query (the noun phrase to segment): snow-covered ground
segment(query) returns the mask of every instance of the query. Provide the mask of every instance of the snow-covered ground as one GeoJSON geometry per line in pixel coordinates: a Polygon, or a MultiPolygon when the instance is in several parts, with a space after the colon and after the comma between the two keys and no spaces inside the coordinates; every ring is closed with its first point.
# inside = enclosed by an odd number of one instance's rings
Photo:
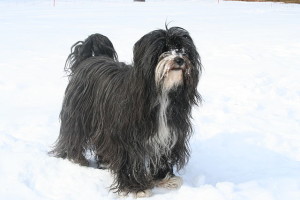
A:
{"type": "Polygon", "coordinates": [[[72,44],[96,32],[106,35],[113,41],[121,61],[131,62],[133,44],[146,33],[157,28],[164,28],[165,22],[172,26],[182,26],[190,32],[200,53],[205,70],[198,88],[204,99],[203,106],[194,109],[193,120],[195,132],[191,140],[192,155],[189,163],[180,174],[185,181],[181,189],[173,191],[154,189],[152,199],[188,200],[192,199],[213,200],[300,200],[300,194],[300,11],[300,5],[275,3],[218,2],[217,0],[149,0],[145,3],[134,3],[130,0],[103,1],[99,0],[56,0],[55,7],[52,0],[0,0],[0,7],[0,144],[0,200],[7,200],[44,200],[115,199],[116,195],[107,190],[113,180],[108,171],[78,166],[66,160],[49,157],[47,152],[58,136],[59,128],[58,117],[67,80],[63,71],[64,63],[72,44]]]}

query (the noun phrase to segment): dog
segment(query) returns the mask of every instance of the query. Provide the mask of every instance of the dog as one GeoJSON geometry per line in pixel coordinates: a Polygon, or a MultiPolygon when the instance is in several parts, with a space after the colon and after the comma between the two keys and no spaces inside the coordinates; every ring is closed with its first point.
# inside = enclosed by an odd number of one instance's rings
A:
{"type": "Polygon", "coordinates": [[[118,56],[110,40],[105,36],[97,33],[89,36],[86,40],[75,43],[72,47],[66,62],[65,69],[69,74],[69,82],[66,89],[60,116],[61,122],[60,133],[51,153],[55,157],[65,158],[85,166],[89,165],[85,155],[87,150],[94,152],[99,168],[108,168],[114,176],[114,181],[111,188],[115,193],[127,195],[131,193],[137,197],[151,196],[151,189],[155,187],[178,188],[182,185],[182,179],[174,174],[174,170],[181,170],[186,164],[190,155],[188,141],[192,133],[191,118],[191,112],[192,106],[201,103],[201,97],[197,90],[199,79],[202,69],[200,58],[194,43],[188,31],[180,27],[166,28],[155,30],[145,35],[135,43],[133,50],[133,64],[129,65],[118,61],[118,56]]]}

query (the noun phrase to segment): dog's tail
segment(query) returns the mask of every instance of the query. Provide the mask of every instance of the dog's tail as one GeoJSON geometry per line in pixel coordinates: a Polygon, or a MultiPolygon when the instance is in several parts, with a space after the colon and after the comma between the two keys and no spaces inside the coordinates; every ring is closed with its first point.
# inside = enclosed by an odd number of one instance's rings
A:
{"type": "Polygon", "coordinates": [[[71,74],[70,75],[74,74],[73,73],[77,68],[81,62],[88,58],[95,56],[105,56],[110,58],[116,61],[118,60],[118,57],[116,52],[111,41],[105,36],[97,33],[92,35],[91,35],[84,41],[79,41],[72,46],[70,55],[69,55],[65,64],[65,71],[71,74]]]}

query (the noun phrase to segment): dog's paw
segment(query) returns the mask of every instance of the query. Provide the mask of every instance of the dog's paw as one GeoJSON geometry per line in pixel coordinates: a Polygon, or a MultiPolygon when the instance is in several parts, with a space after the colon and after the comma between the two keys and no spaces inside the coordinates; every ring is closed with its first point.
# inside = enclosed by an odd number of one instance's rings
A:
{"type": "Polygon", "coordinates": [[[140,191],[138,192],[133,194],[134,196],[134,198],[141,198],[150,197],[152,193],[150,189],[146,189],[148,190],[140,191]]]}
{"type": "Polygon", "coordinates": [[[144,198],[149,197],[153,194],[152,193],[150,189],[146,189],[148,190],[145,190],[137,192],[119,192],[118,197],[121,198],[125,198],[129,196],[130,195],[132,195],[134,199],[135,198],[144,198]]]}
{"type": "Polygon", "coordinates": [[[119,192],[117,194],[118,199],[119,198],[124,198],[128,197],[128,194],[130,193],[123,191],[119,192]]]}
{"type": "Polygon", "coordinates": [[[183,181],[181,177],[177,176],[173,176],[167,175],[165,178],[157,182],[156,185],[158,187],[169,189],[177,189],[181,187],[183,183],[183,181]]]}

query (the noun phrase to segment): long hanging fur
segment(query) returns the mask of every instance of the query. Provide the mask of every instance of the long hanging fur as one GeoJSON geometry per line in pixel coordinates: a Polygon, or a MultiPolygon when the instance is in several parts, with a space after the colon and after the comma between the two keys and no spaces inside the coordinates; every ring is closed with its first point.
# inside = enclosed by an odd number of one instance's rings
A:
{"type": "Polygon", "coordinates": [[[200,102],[201,98],[197,91],[197,86],[201,69],[200,58],[192,39],[187,31],[178,27],[173,27],[165,30],[155,30],[142,37],[134,46],[133,65],[127,65],[118,61],[117,53],[109,39],[101,34],[93,34],[84,41],[78,42],[74,45],[66,63],[66,69],[69,73],[69,83],[66,89],[60,117],[61,121],[60,133],[54,148],[50,153],[55,156],[69,159],[82,165],[88,165],[88,162],[84,156],[87,149],[95,152],[99,165],[106,164],[116,178],[112,188],[117,192],[136,192],[153,188],[155,180],[162,179],[168,174],[173,174],[174,165],[178,170],[184,167],[189,157],[188,141],[192,132],[192,128],[190,120],[192,106],[200,102]],[[162,86],[155,82],[155,71],[161,55],[166,52],[174,52],[184,50],[181,55],[189,64],[189,71],[183,75],[183,83],[165,92],[162,90],[162,86]]]}

